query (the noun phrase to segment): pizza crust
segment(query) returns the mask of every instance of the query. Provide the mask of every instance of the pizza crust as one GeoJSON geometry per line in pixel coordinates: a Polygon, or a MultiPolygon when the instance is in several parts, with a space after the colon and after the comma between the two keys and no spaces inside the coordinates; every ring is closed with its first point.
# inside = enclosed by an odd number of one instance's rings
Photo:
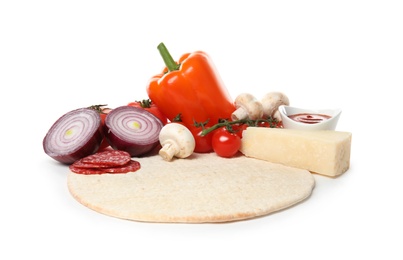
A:
{"type": "Polygon", "coordinates": [[[195,154],[186,159],[177,159],[170,162],[164,161],[159,155],[143,158],[134,158],[141,163],[141,170],[124,174],[83,175],[69,172],[67,182],[69,191],[76,200],[87,207],[105,215],[129,220],[151,222],[189,223],[224,222],[247,219],[262,216],[284,209],[304,200],[309,197],[315,185],[313,175],[308,171],[289,167],[243,156],[225,159],[212,153],[208,154],[195,154]]]}

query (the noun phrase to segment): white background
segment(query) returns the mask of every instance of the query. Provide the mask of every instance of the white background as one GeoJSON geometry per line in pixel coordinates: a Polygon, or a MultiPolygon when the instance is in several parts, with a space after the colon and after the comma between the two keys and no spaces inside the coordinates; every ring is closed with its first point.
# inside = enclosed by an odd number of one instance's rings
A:
{"type": "Polygon", "coordinates": [[[398,1],[215,1],[84,1],[16,1],[0,2],[0,75],[2,118],[0,131],[2,142],[0,193],[0,237],[2,241],[0,259],[132,259],[136,258],[201,259],[296,259],[301,257],[316,259],[402,259],[402,201],[403,195],[401,98],[399,91],[403,86],[403,9],[398,1]],[[50,126],[63,114],[75,108],[104,103],[114,107],[147,97],[145,87],[149,78],[162,70],[163,64],[156,47],[160,42],[164,42],[176,60],[182,53],[203,50],[210,54],[233,98],[241,92],[249,92],[258,97],[269,91],[284,91],[289,97],[292,105],[309,108],[331,108],[340,107],[343,111],[337,130],[353,132],[353,140],[350,171],[336,179],[315,176],[316,186],[311,197],[303,203],[289,209],[257,219],[225,224],[150,224],[117,219],[100,214],[81,205],[70,196],[66,186],[67,167],[56,163],[43,152],[42,140],[50,126]]]}

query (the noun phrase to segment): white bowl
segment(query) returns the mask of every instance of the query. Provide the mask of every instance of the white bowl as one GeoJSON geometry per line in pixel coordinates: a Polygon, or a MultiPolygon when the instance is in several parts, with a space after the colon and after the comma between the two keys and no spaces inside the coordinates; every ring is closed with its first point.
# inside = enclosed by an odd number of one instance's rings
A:
{"type": "Polygon", "coordinates": [[[283,123],[283,127],[287,129],[313,130],[335,130],[341,113],[341,109],[306,109],[288,106],[283,105],[278,108],[283,123]],[[318,114],[326,115],[330,116],[330,118],[317,123],[308,123],[298,122],[294,120],[289,117],[290,115],[301,114],[299,113],[318,114]]]}

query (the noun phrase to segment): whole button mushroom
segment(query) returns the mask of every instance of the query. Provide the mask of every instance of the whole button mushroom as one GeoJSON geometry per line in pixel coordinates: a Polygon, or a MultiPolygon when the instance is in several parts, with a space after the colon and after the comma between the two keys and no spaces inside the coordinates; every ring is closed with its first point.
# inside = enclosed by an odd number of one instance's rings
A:
{"type": "Polygon", "coordinates": [[[243,93],[239,95],[238,95],[235,101],[236,110],[232,113],[231,118],[233,121],[245,119],[250,118],[248,119],[255,120],[263,117],[263,107],[261,103],[252,95],[248,93],[243,93]]]}
{"type": "Polygon", "coordinates": [[[188,128],[181,124],[175,123],[169,123],[162,128],[159,135],[159,140],[162,147],[159,152],[159,154],[163,159],[167,161],[171,161],[174,157],[181,158],[185,158],[191,155],[195,148],[195,140],[192,134],[188,128]]]}
{"type": "Polygon", "coordinates": [[[279,114],[278,109],[280,105],[284,105],[288,106],[289,104],[289,100],[287,96],[284,93],[280,92],[269,92],[262,98],[261,102],[263,106],[263,115],[267,117],[271,117],[281,121],[281,117],[279,114]]]}

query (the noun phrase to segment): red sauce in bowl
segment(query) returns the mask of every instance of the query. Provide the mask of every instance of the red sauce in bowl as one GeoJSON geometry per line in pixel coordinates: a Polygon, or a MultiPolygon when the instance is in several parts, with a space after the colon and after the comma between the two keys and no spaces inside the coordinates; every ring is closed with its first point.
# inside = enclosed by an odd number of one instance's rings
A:
{"type": "Polygon", "coordinates": [[[321,114],[302,113],[299,114],[289,115],[289,119],[290,118],[295,121],[303,123],[312,124],[320,123],[321,122],[327,120],[331,118],[331,116],[322,114],[321,114]]]}

